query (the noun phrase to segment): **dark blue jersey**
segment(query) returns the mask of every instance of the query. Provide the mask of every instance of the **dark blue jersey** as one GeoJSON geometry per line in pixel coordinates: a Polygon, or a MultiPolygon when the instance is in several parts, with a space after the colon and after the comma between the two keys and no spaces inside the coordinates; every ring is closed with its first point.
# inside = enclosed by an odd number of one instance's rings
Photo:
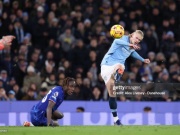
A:
{"type": "Polygon", "coordinates": [[[52,88],[42,100],[36,105],[35,105],[33,110],[38,113],[39,113],[39,115],[45,112],[46,112],[46,111],[49,101],[53,101],[55,104],[55,106],[54,106],[52,111],[58,110],[57,109],[63,101],[64,99],[64,92],[62,87],[61,86],[57,86],[53,88],[52,88]]]}

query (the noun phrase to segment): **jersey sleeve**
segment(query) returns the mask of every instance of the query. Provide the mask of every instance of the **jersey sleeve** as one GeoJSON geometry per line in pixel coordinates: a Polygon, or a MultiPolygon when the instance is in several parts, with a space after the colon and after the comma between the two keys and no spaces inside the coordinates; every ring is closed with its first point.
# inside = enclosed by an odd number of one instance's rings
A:
{"type": "Polygon", "coordinates": [[[59,93],[57,91],[53,93],[52,94],[49,98],[49,100],[50,100],[56,103],[58,98],[59,93]]]}
{"type": "Polygon", "coordinates": [[[144,58],[143,58],[135,51],[134,50],[131,54],[132,57],[141,61],[144,62],[144,58]]]}
{"type": "Polygon", "coordinates": [[[114,42],[118,45],[122,45],[129,46],[129,42],[125,41],[121,39],[115,39],[114,42]]]}

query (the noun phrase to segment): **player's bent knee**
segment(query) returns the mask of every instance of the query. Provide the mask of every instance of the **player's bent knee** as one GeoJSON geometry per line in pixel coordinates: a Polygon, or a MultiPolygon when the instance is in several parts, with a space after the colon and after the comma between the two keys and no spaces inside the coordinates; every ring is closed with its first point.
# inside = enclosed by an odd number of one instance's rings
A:
{"type": "Polygon", "coordinates": [[[124,73],[124,69],[123,68],[119,68],[118,71],[118,73],[122,75],[124,73]]]}
{"type": "Polygon", "coordinates": [[[62,112],[60,115],[60,119],[61,119],[65,116],[64,115],[62,112]]]}
{"type": "Polygon", "coordinates": [[[118,73],[122,75],[124,73],[124,69],[125,69],[123,65],[118,64],[114,69],[114,74],[118,69],[118,73]]]}
{"type": "Polygon", "coordinates": [[[54,120],[61,119],[64,117],[64,114],[58,111],[55,111],[52,116],[53,121],[54,120]]]}
{"type": "Polygon", "coordinates": [[[62,119],[64,116],[64,114],[60,112],[58,112],[57,119],[62,119]]]}

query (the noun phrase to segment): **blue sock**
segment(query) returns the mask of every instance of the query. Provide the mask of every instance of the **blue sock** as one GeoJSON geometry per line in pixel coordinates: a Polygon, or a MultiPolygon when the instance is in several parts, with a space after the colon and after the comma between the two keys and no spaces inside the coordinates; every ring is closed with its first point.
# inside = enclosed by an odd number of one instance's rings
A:
{"type": "Polygon", "coordinates": [[[109,106],[111,110],[113,117],[117,117],[117,102],[115,97],[109,97],[109,106]]]}
{"type": "Polygon", "coordinates": [[[120,82],[122,75],[119,73],[118,72],[119,69],[117,69],[115,75],[114,74],[115,83],[116,83],[120,82]]]}

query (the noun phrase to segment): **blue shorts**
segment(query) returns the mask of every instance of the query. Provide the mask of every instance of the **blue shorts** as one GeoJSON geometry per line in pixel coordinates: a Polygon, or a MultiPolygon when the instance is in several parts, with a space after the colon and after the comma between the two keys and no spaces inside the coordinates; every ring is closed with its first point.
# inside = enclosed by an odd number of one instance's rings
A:
{"type": "Polygon", "coordinates": [[[37,110],[35,108],[35,106],[34,106],[31,111],[30,113],[31,115],[31,121],[34,126],[47,126],[47,123],[46,112],[37,110]]]}
{"type": "MultiPolygon", "coordinates": [[[[34,126],[47,126],[47,122],[46,111],[43,111],[36,109],[36,105],[35,107],[34,105],[30,113],[31,117],[31,121],[34,126]]],[[[51,119],[51,124],[53,122],[51,119]]],[[[54,112],[53,110],[52,113],[54,112]]]]}

